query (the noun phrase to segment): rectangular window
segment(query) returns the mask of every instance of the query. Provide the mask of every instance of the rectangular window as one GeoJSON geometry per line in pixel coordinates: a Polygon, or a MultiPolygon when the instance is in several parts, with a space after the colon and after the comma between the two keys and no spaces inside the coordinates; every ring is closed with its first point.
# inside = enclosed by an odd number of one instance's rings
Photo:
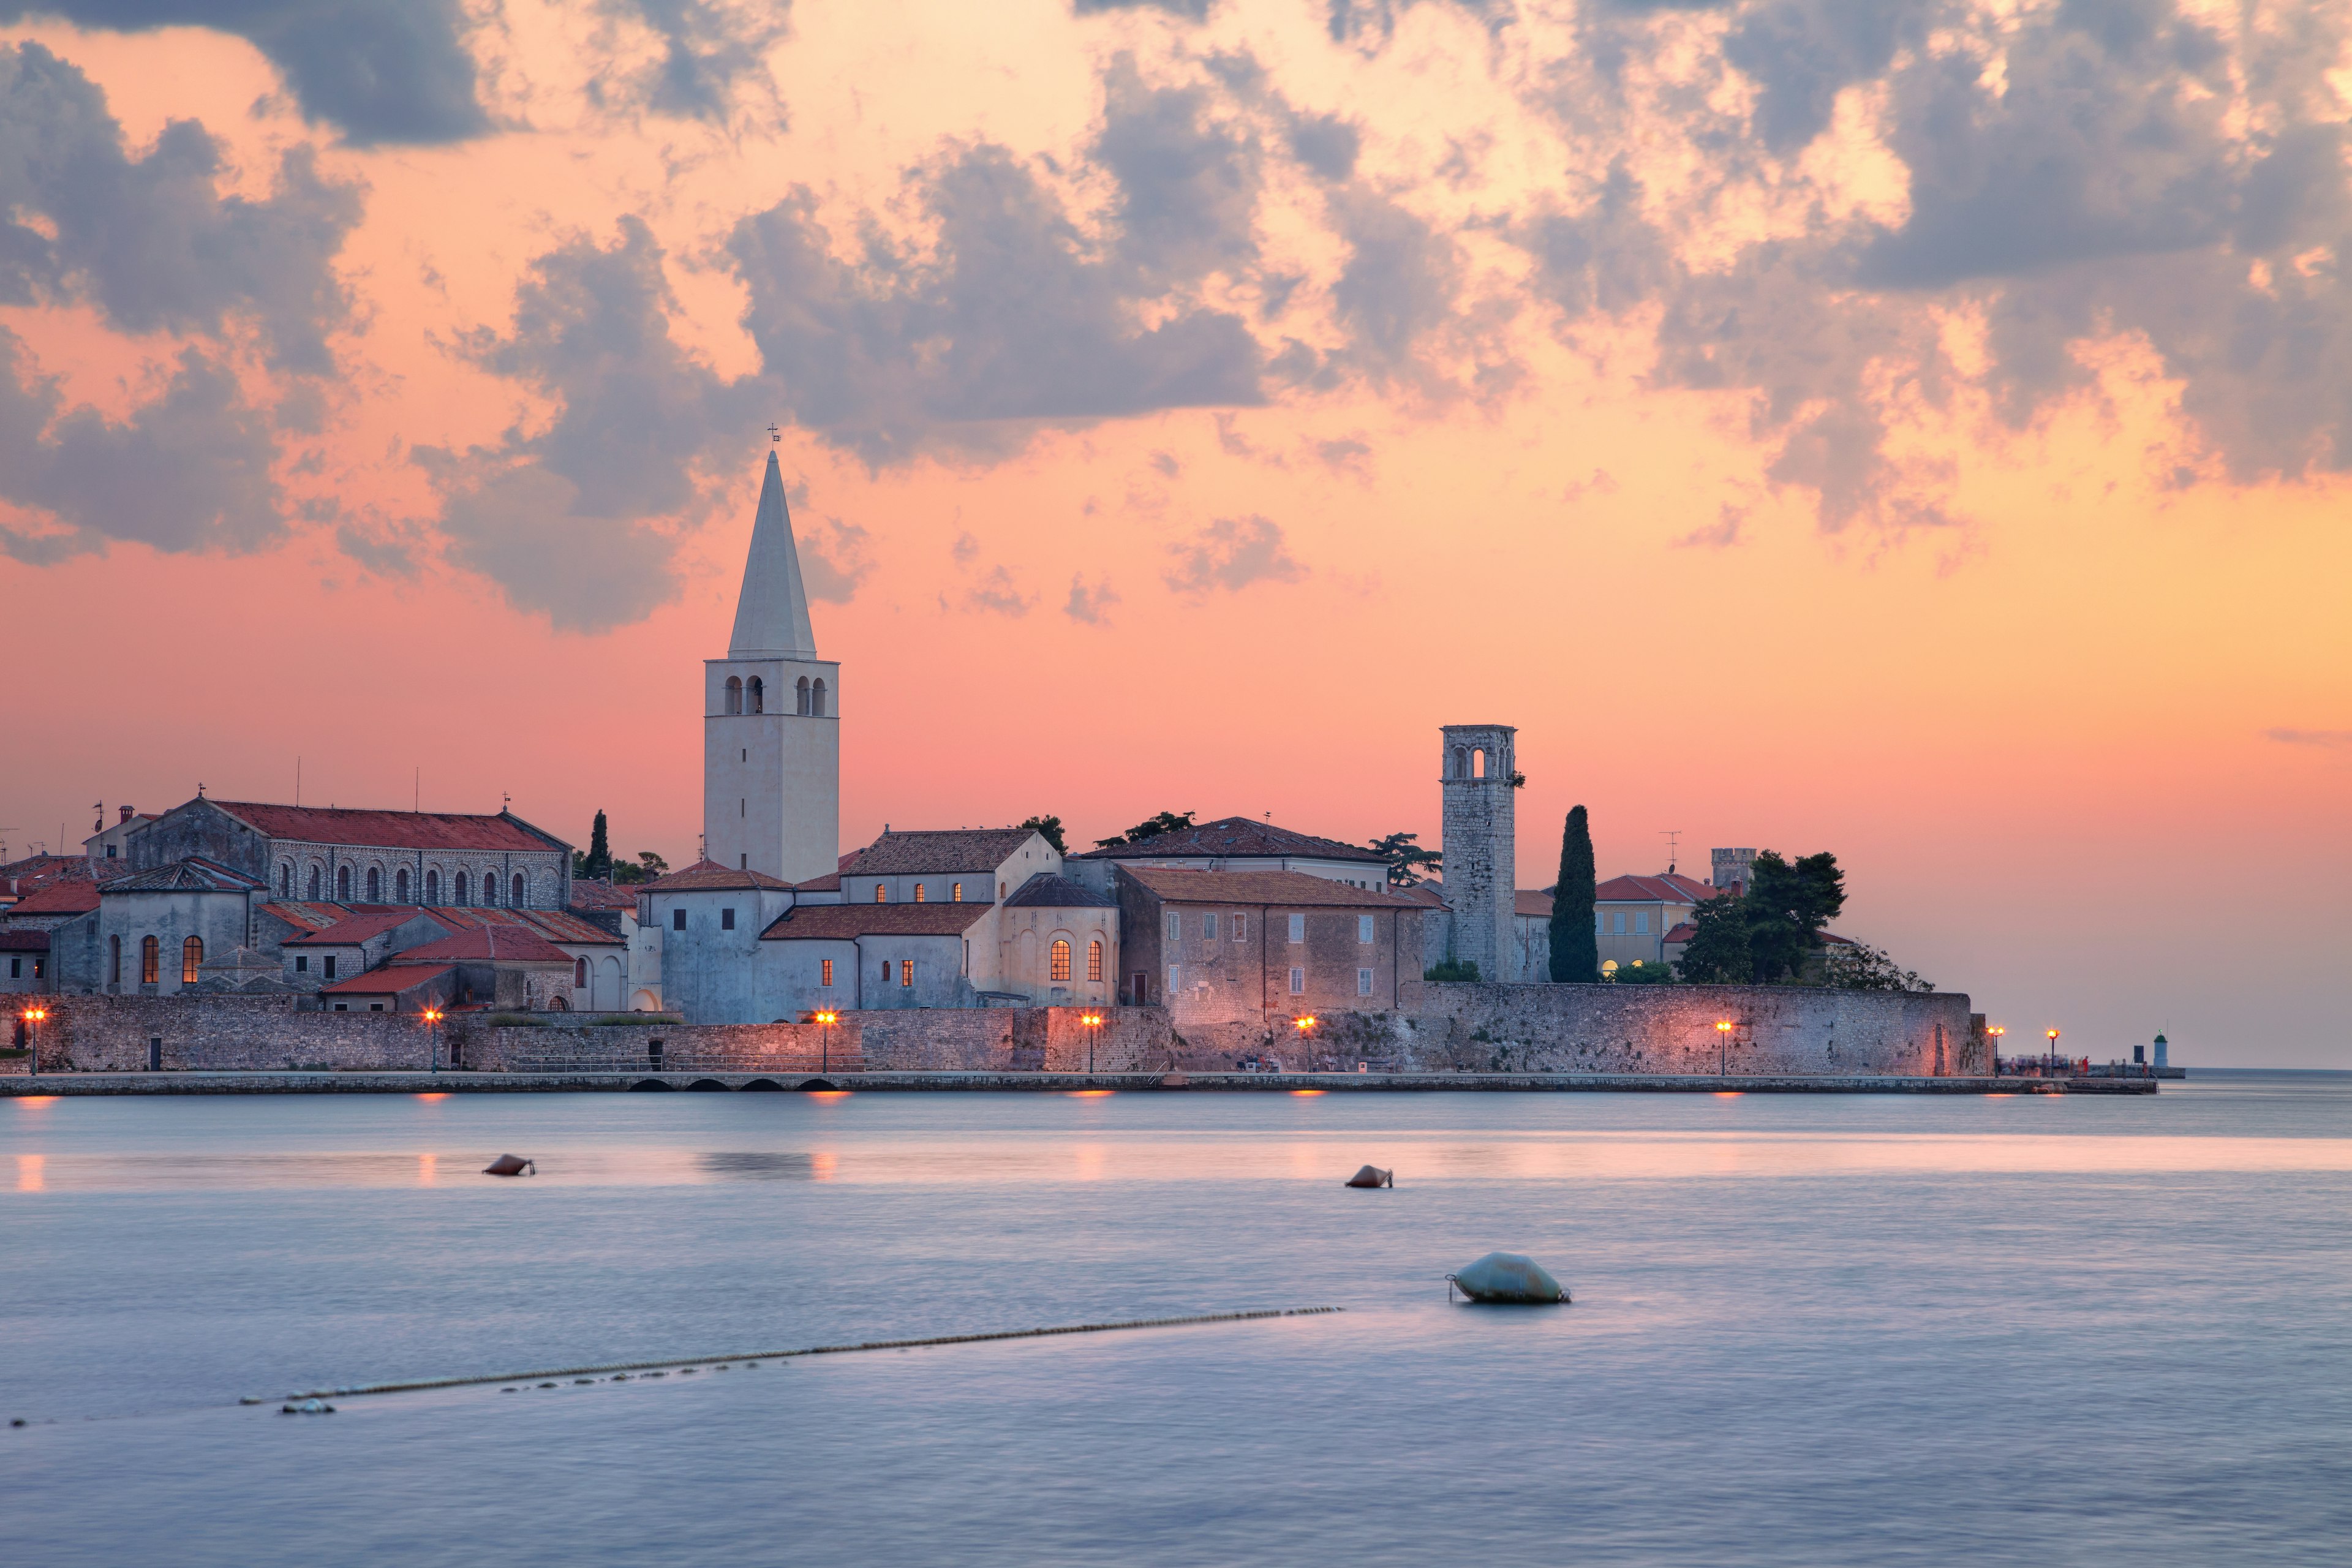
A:
{"type": "Polygon", "coordinates": [[[914,892],[914,901],[919,904],[927,902],[927,884],[919,881],[915,886],[914,892]]]}
{"type": "Polygon", "coordinates": [[[1171,944],[1181,942],[1182,931],[1182,918],[1181,913],[1171,912],[1167,916],[1167,935],[1171,944]]]}
{"type": "Polygon", "coordinates": [[[821,960],[821,969],[820,984],[827,987],[834,985],[834,961],[830,959],[821,960]]]}
{"type": "Polygon", "coordinates": [[[688,921],[687,911],[683,907],[673,910],[673,931],[686,931],[688,921]]]}
{"type": "Polygon", "coordinates": [[[1217,928],[1218,915],[1213,912],[1205,912],[1202,918],[1202,934],[1206,940],[1215,940],[1218,934],[1217,928]]]}
{"type": "Polygon", "coordinates": [[[1289,971],[1289,990],[1291,994],[1301,995],[1305,991],[1305,968],[1298,966],[1292,966],[1289,971]]]}
{"type": "Polygon", "coordinates": [[[373,1003],[369,1005],[372,1012],[381,1012],[384,1010],[384,1005],[381,1003],[373,1003]]]}
{"type": "Polygon", "coordinates": [[[297,955],[295,962],[295,969],[297,973],[308,973],[308,955],[297,955]]]}
{"type": "Polygon", "coordinates": [[[731,931],[735,929],[735,910],[731,908],[724,908],[721,911],[721,929],[725,931],[731,931]]]}
{"type": "Polygon", "coordinates": [[[1246,916],[1237,912],[1231,917],[1232,939],[1236,942],[1245,941],[1246,916]]]}
{"type": "Polygon", "coordinates": [[[1624,934],[1626,931],[1626,918],[1625,911],[1614,911],[1613,921],[1613,934],[1624,934]]]}
{"type": "Polygon", "coordinates": [[[12,958],[10,962],[11,965],[11,978],[22,978],[22,960],[18,958],[12,958]]]}
{"type": "Polygon", "coordinates": [[[1180,965],[1169,965],[1167,973],[1167,994],[1171,997],[1178,994],[1180,987],[1180,965]]]}
{"type": "Polygon", "coordinates": [[[899,969],[899,984],[901,987],[910,987],[914,984],[915,962],[909,959],[900,961],[899,969]]]}
{"type": "Polygon", "coordinates": [[[963,901],[963,883],[960,881],[951,884],[951,901],[958,902],[963,901]]]}
{"type": "Polygon", "coordinates": [[[1634,913],[1634,931],[1640,934],[1647,934],[1649,931],[1649,913],[1645,910],[1634,913]]]}
{"type": "Polygon", "coordinates": [[[326,978],[332,979],[336,977],[337,972],[337,959],[335,955],[330,954],[324,958],[324,974],[326,978]]]}
{"type": "Polygon", "coordinates": [[[1288,942],[1294,943],[1303,942],[1305,939],[1306,915],[1298,913],[1288,915],[1288,942]]]}
{"type": "Polygon", "coordinates": [[[1372,993],[1374,970],[1368,968],[1360,967],[1357,973],[1357,988],[1359,996],[1370,996],[1372,993]]]}
{"type": "Polygon", "coordinates": [[[1358,940],[1360,944],[1370,944],[1375,941],[1375,917],[1366,914],[1358,917],[1358,940]]]}

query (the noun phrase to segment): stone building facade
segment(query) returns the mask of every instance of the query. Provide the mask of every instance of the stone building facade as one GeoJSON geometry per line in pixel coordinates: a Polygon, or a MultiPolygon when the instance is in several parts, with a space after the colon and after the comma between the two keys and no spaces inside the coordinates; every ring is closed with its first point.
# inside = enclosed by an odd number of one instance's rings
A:
{"type": "Polygon", "coordinates": [[[1122,867],[1118,874],[1127,1004],[1165,1005],[1179,1027],[1261,1022],[1338,1010],[1412,1007],[1421,994],[1421,907],[1412,900],[1297,872],[1217,872],[1122,867]]]}

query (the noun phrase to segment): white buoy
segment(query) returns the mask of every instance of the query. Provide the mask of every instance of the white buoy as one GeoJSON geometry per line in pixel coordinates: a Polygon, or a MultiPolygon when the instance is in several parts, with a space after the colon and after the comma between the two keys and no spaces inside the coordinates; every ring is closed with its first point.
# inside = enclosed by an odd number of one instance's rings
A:
{"type": "Polygon", "coordinates": [[[1569,1294],[1549,1272],[1526,1256],[1493,1251],[1458,1272],[1445,1276],[1451,1289],[1458,1289],[1474,1302],[1494,1304],[1557,1304],[1570,1301],[1569,1294]]]}

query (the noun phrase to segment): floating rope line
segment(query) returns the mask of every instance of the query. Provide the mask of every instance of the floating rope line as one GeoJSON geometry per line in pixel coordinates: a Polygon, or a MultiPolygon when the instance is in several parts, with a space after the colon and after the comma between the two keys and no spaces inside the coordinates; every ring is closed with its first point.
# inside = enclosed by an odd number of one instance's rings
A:
{"type": "MultiPolygon", "coordinates": [[[[1228,1322],[1337,1313],[1346,1309],[1328,1306],[1306,1309],[1267,1310],[1072,1325],[815,1346],[748,1353],[604,1363],[492,1375],[468,1375],[314,1389],[285,1395],[288,1401],[382,1394],[495,1384],[516,1384],[572,1377],[737,1363],[747,1363],[832,1354],[905,1349],[1130,1330],[1228,1322]]],[[[267,1403],[257,1396],[247,1396],[242,1404],[267,1403]]]]}

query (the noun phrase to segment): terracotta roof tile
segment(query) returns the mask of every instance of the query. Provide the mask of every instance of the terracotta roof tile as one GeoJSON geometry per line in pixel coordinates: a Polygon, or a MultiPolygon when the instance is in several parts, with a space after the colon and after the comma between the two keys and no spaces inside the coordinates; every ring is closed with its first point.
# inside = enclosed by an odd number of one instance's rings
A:
{"type": "Polygon", "coordinates": [[[201,857],[189,856],[150,870],[115,879],[102,885],[105,893],[193,890],[243,893],[266,889],[266,882],[201,857]]]}
{"type": "Polygon", "coordinates": [[[1678,922],[1664,933],[1661,940],[1665,942],[1687,942],[1696,936],[1697,929],[1694,922],[1685,921],[1678,922]]]}
{"type": "Polygon", "coordinates": [[[1385,861],[1367,847],[1301,833],[1245,816],[1233,816],[1164,834],[1135,844],[1085,851],[1070,858],[1121,860],[1142,858],[1270,858],[1286,857],[1346,860],[1381,866],[1385,878],[1385,861]]]}
{"type": "Polygon", "coordinates": [[[1598,902],[1670,902],[1694,905],[1717,896],[1723,890],[1677,873],[1652,875],[1629,875],[1615,877],[1601,884],[1595,894],[1598,902]]]}
{"type": "Polygon", "coordinates": [[[451,970],[455,965],[445,963],[436,964],[401,964],[379,969],[320,987],[321,994],[396,994],[424,984],[451,970]]]}
{"type": "Polygon", "coordinates": [[[349,911],[344,906],[328,903],[310,903],[289,901],[273,901],[260,906],[260,910],[287,923],[312,930],[323,930],[345,917],[349,911]]]}
{"type": "Polygon", "coordinates": [[[864,849],[856,852],[840,870],[845,874],[863,876],[910,874],[962,870],[994,870],[1030,840],[1035,829],[1010,827],[998,829],[922,830],[887,832],[864,849]]]}
{"type": "Polygon", "coordinates": [[[745,869],[726,868],[706,858],[680,870],[672,872],[642,886],[644,892],[667,893],[762,889],[788,891],[793,885],[778,879],[745,869]]]}
{"type": "Polygon", "coordinates": [[[617,885],[608,880],[574,878],[568,904],[574,910],[632,910],[636,907],[638,890],[642,884],[617,885]]]}
{"type": "Polygon", "coordinates": [[[1515,916],[1549,919],[1554,908],[1554,897],[1539,890],[1515,889],[1515,916]]]}
{"type": "Polygon", "coordinates": [[[372,908],[354,911],[323,929],[307,930],[284,941],[283,946],[356,945],[422,916],[427,911],[417,908],[372,908]]]}
{"type": "Polygon", "coordinates": [[[209,803],[273,838],[331,845],[349,845],[397,849],[548,852],[570,847],[509,815],[426,814],[359,808],[313,807],[215,800],[209,803]]]}
{"type": "Polygon", "coordinates": [[[761,932],[761,940],[848,940],[866,935],[958,935],[994,910],[992,901],[966,902],[803,905],[785,913],[761,932]]]}
{"type": "Polygon", "coordinates": [[[533,928],[494,923],[466,931],[404,952],[387,962],[394,965],[455,961],[572,963],[572,959],[533,928]]]}
{"type": "Polygon", "coordinates": [[[48,932],[34,930],[0,930],[0,951],[47,952],[52,945],[48,932]]]}
{"type": "Polygon", "coordinates": [[[6,912],[15,915],[85,913],[99,907],[101,884],[93,880],[63,879],[53,881],[7,906],[6,912]]]}
{"type": "Polygon", "coordinates": [[[1408,908],[1408,901],[1380,890],[1361,889],[1304,872],[1282,870],[1242,871],[1211,871],[1121,865],[1118,870],[1164,900],[1177,902],[1309,907],[1340,907],[1384,909],[1408,908]]]}

